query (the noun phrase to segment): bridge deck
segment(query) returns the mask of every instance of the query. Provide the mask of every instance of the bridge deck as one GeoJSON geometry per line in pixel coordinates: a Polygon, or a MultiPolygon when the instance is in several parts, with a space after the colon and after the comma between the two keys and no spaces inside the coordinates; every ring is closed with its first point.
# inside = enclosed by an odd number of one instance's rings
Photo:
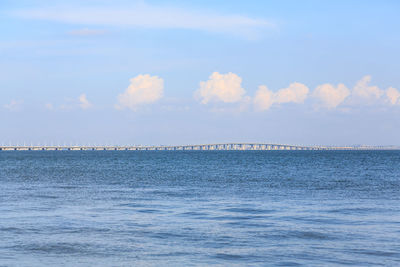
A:
{"type": "Polygon", "coordinates": [[[233,150],[399,150],[400,147],[388,146],[359,146],[355,147],[351,146],[336,147],[326,146],[306,146],[292,145],[276,144],[254,143],[227,143],[223,144],[210,144],[188,145],[160,146],[0,146],[0,150],[5,151],[63,151],[68,150],[73,151],[96,150],[131,151],[129,150],[160,151],[169,151],[188,150],[192,151],[233,150]]]}

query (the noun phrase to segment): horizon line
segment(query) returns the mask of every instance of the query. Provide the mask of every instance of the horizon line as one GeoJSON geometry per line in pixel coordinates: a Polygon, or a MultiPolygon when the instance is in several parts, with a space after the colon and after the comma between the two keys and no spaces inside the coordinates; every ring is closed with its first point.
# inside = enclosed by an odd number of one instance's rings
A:
{"type": "Polygon", "coordinates": [[[316,145],[296,145],[273,143],[212,143],[208,144],[199,144],[177,145],[31,145],[0,145],[0,150],[5,151],[19,151],[23,150],[28,151],[34,150],[38,151],[43,150],[53,150],[57,151],[62,150],[92,150],[90,151],[98,150],[129,150],[133,151],[137,150],[174,151],[180,150],[193,151],[226,150],[400,150],[400,146],[392,145],[350,145],[338,146],[316,145]]]}

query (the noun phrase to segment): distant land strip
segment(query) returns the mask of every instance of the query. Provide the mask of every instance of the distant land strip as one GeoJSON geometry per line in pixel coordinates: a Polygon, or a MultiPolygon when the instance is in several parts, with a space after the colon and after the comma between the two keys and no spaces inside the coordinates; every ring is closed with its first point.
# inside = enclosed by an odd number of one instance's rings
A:
{"type": "Polygon", "coordinates": [[[143,146],[139,145],[131,146],[104,146],[100,145],[88,146],[52,146],[40,146],[42,145],[34,146],[32,145],[28,146],[22,145],[24,146],[0,146],[0,151],[99,151],[103,150],[112,151],[220,151],[237,150],[241,151],[246,150],[257,150],[261,151],[268,150],[400,150],[400,146],[369,146],[365,145],[355,146],[312,146],[294,145],[278,144],[256,143],[222,143],[220,144],[209,144],[187,145],[159,145],[143,146]]]}

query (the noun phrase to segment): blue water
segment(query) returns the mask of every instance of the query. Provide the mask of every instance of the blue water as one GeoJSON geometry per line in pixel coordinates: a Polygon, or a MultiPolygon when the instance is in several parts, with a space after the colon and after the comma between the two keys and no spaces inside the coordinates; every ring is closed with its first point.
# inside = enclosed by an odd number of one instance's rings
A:
{"type": "Polygon", "coordinates": [[[1,151],[0,159],[0,266],[202,266],[206,265],[231,266],[337,266],[345,265],[366,266],[400,266],[400,151],[164,151],[54,151],[17,151],[13,152],[1,151]]]}

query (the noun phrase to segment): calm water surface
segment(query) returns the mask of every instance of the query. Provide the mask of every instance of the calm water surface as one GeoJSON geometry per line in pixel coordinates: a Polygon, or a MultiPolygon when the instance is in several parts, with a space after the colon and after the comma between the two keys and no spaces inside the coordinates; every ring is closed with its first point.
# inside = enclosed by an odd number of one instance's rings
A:
{"type": "Polygon", "coordinates": [[[345,265],[366,266],[400,266],[400,151],[192,151],[119,151],[50,151],[12,152],[0,151],[0,266],[202,266],[206,265],[229,266],[337,266],[345,265]]]}

